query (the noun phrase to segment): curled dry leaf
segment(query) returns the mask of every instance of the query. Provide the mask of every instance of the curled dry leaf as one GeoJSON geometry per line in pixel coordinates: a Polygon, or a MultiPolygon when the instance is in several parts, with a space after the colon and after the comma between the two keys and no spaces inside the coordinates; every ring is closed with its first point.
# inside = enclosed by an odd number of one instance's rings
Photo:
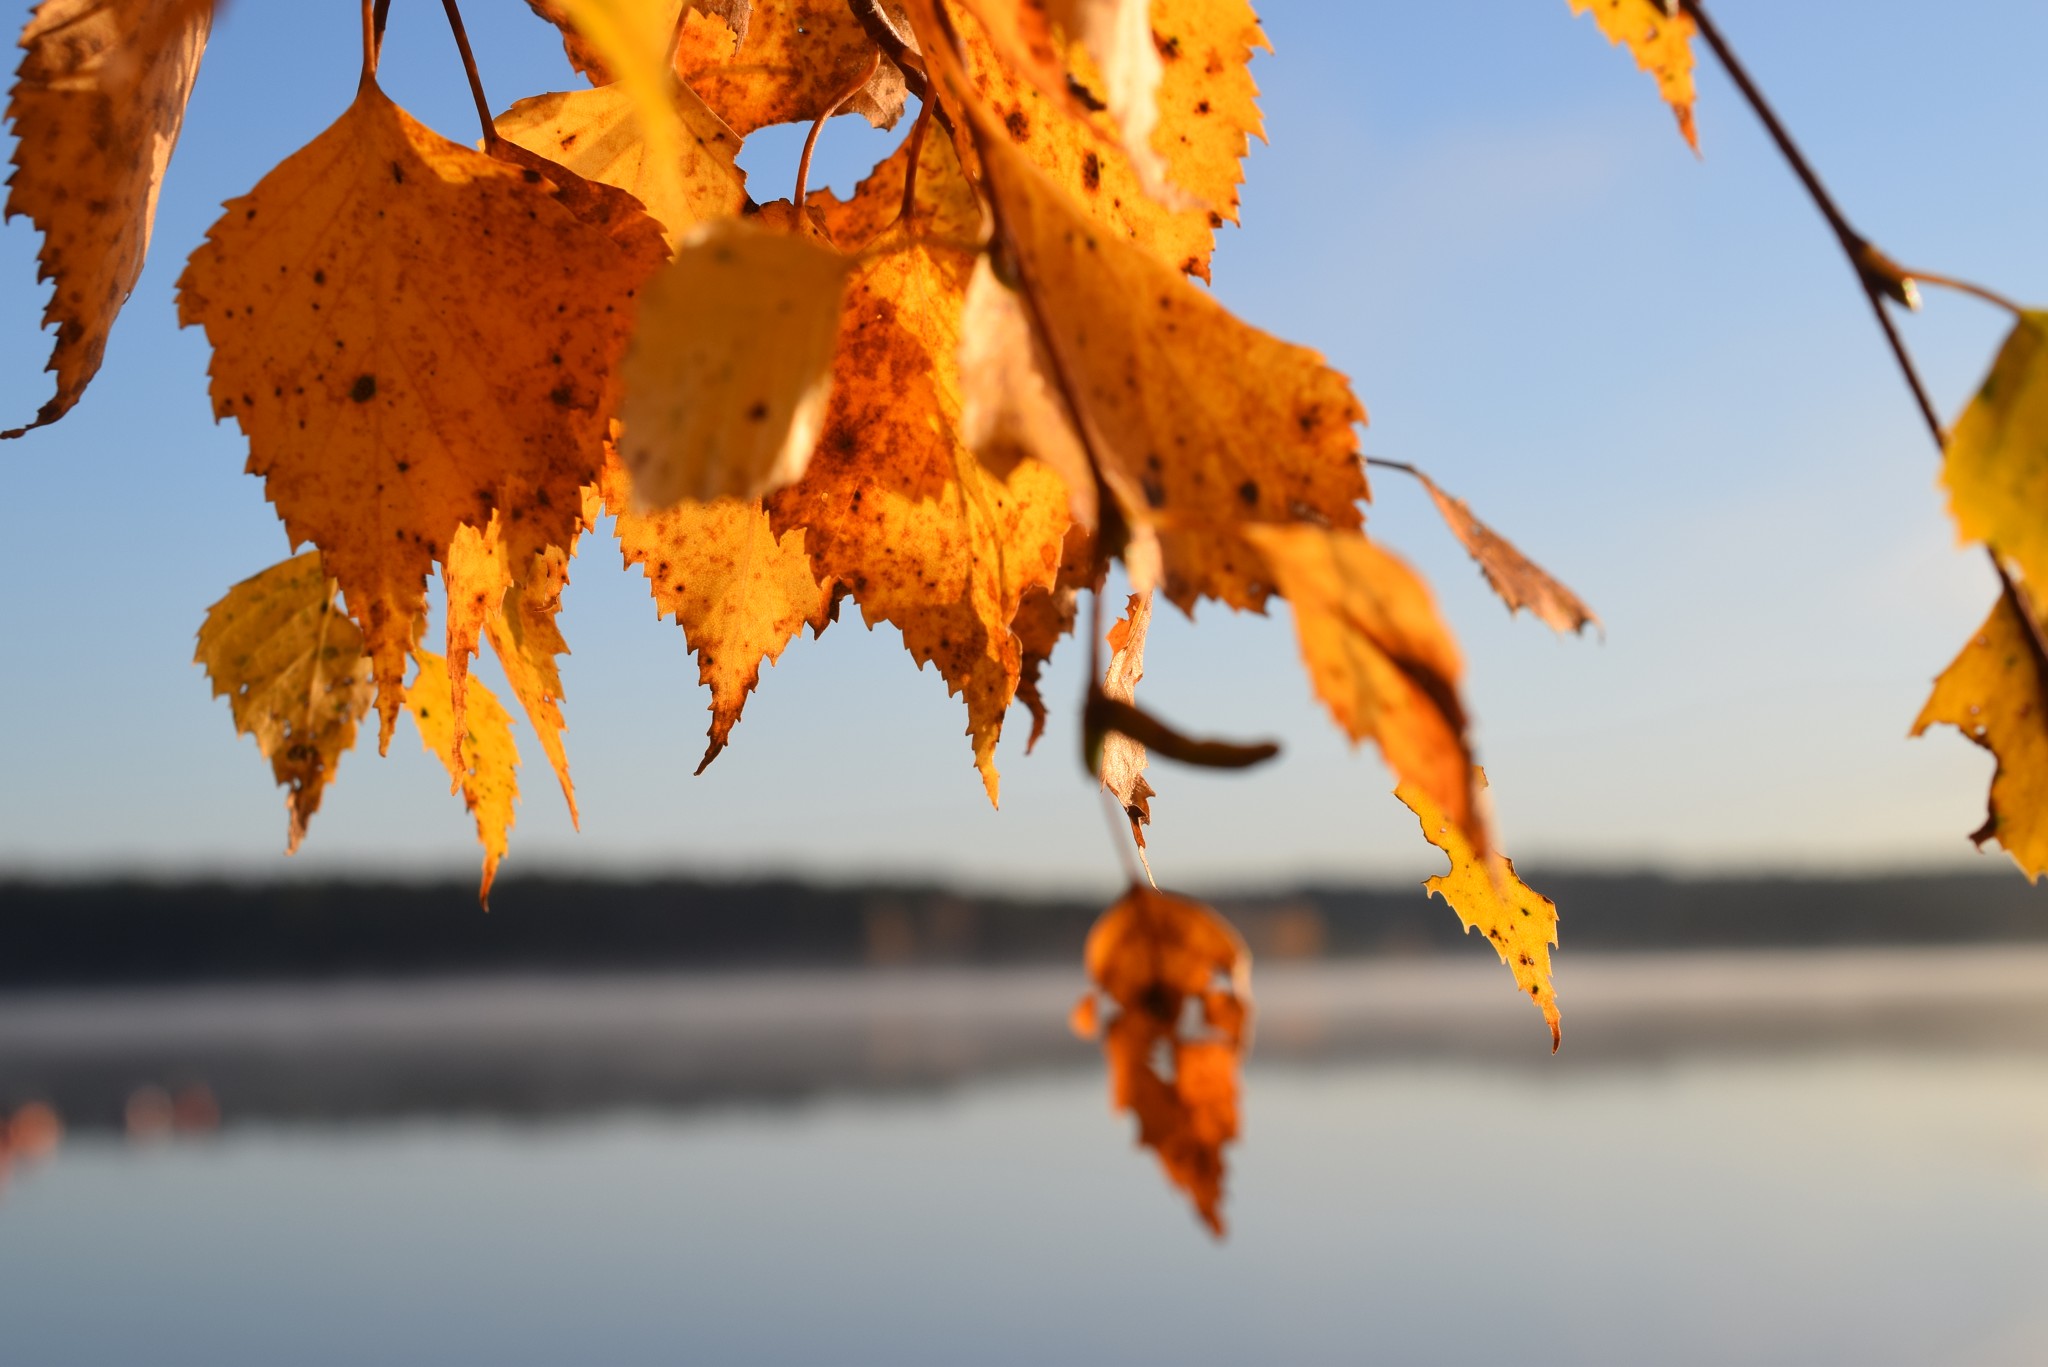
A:
{"type": "Polygon", "coordinates": [[[509,830],[515,821],[517,752],[511,733],[511,719],[496,697],[480,682],[471,680],[467,712],[468,727],[458,754],[454,741],[451,686],[444,658],[431,652],[416,651],[416,674],[405,695],[405,705],[412,715],[425,748],[449,770],[454,790],[460,792],[476,823],[479,840],[485,851],[479,897],[486,910],[495,874],[508,849],[509,830]]]}
{"type": "Polygon", "coordinates": [[[2032,311],[2019,317],[1975,396],[1955,424],[1945,445],[1943,478],[1960,536],[1987,543],[2000,558],[2016,568],[2034,594],[2048,592],[2048,521],[2041,513],[2048,505],[2048,312],[2032,311]]]}
{"type": "Polygon", "coordinates": [[[1464,710],[1456,688],[1463,664],[1422,580],[1402,562],[1357,531],[1327,531],[1311,526],[1257,526],[1244,529],[1280,592],[1292,604],[1300,648],[1315,691],[1351,741],[1374,740],[1399,782],[1425,795],[1476,849],[1488,848],[1483,819],[1475,800],[1464,710]]]}
{"type": "Polygon", "coordinates": [[[804,234],[778,232],[741,219],[720,219],[693,227],[672,263],[646,286],[622,370],[624,384],[619,451],[643,510],[665,509],[684,499],[755,499],[800,478],[816,445],[832,384],[834,351],[850,259],[804,234]]]}
{"type": "Polygon", "coordinates": [[[801,527],[814,566],[846,587],[869,625],[890,620],[918,665],[934,662],[950,690],[965,698],[976,764],[992,803],[999,794],[994,752],[1023,667],[1021,646],[1011,627],[1027,591],[1054,586],[1069,520],[1062,479],[1038,460],[1025,460],[1001,474],[978,461],[959,439],[959,316],[974,256],[963,249],[898,228],[866,251],[847,288],[832,393],[823,435],[803,479],[771,496],[766,504],[778,535],[801,527]]]}
{"type": "Polygon", "coordinates": [[[498,134],[583,176],[633,194],[661,226],[672,250],[697,223],[738,215],[746,204],[745,175],[734,162],[741,140],[687,86],[669,82],[670,104],[657,115],[664,127],[650,132],[646,108],[623,82],[585,90],[545,94],[518,101],[494,121],[498,134]],[[672,154],[657,154],[663,146],[675,149],[672,154]]]}
{"type": "MultiPolygon", "coordinates": [[[[1146,844],[1143,826],[1151,823],[1149,800],[1156,792],[1143,776],[1148,756],[1143,744],[1122,731],[1111,731],[1104,738],[1100,774],[1101,782],[1114,795],[1130,821],[1133,840],[1142,851],[1146,844]]],[[[1151,617],[1152,593],[1130,594],[1125,612],[1108,632],[1107,643],[1113,653],[1102,684],[1104,694],[1120,703],[1135,704],[1136,686],[1143,676],[1145,643],[1151,617]]]]}
{"type": "Polygon", "coordinates": [[[1698,145],[1693,108],[1695,95],[1691,41],[1698,30],[1692,18],[1682,12],[1668,13],[1660,0],[1568,0],[1574,14],[1592,13],[1599,30],[1614,44],[1627,46],[1640,69],[1653,76],[1664,99],[1673,111],[1683,136],[1697,153],[1698,145]]]}
{"type": "MultiPolygon", "coordinates": [[[[1101,476],[1134,531],[1157,529],[1167,597],[1185,611],[1206,595],[1236,608],[1259,609],[1270,590],[1270,577],[1236,531],[1247,524],[1315,522],[1354,529],[1362,520],[1355,503],[1367,493],[1352,425],[1365,417],[1346,382],[1313,351],[1287,344],[1241,322],[1155,256],[1101,229],[1016,149],[1001,128],[976,108],[970,117],[1005,240],[1012,246],[1050,355],[1069,389],[1101,476]]],[[[1133,564],[1133,587],[1150,588],[1133,564]]]]}
{"type": "Polygon", "coordinates": [[[1443,490],[1432,478],[1418,468],[1398,462],[1378,462],[1407,472],[1424,486],[1449,529],[1478,564],[1485,579],[1512,612],[1525,608],[1560,634],[1578,633],[1588,624],[1598,625],[1598,617],[1569,589],[1546,572],[1473,514],[1466,503],[1443,490]]]}
{"type": "Polygon", "coordinates": [[[699,773],[725,748],[749,693],[757,686],[763,659],[772,664],[808,622],[816,636],[831,621],[836,605],[834,586],[816,572],[805,549],[805,532],[799,528],[777,537],[759,501],[686,502],[649,516],[633,512],[628,476],[616,463],[607,463],[604,502],[614,515],[624,563],[642,568],[660,615],[672,617],[684,632],[687,646],[697,654],[701,682],[712,691],[710,739],[699,773]]]}
{"type": "Polygon", "coordinates": [[[1103,1023],[1091,1000],[1074,1012],[1071,1024],[1085,1034],[1100,1026],[1113,1107],[1136,1116],[1140,1144],[1155,1151],[1170,1180],[1187,1194],[1205,1224],[1220,1238],[1224,1231],[1221,1209],[1225,1171],[1223,1149],[1238,1133],[1238,1062],[1248,1037],[1251,1016],[1250,957],[1236,931],[1210,908],[1188,899],[1134,885],[1092,928],[1084,953],[1090,978],[1117,1010],[1103,1023]]]}
{"type": "MultiPolygon", "coordinates": [[[[1461,829],[1419,784],[1403,783],[1395,794],[1418,818],[1425,838],[1445,852],[1450,862],[1449,872],[1425,880],[1428,893],[1442,896],[1458,915],[1468,934],[1476,929],[1488,939],[1510,970],[1519,989],[1537,1005],[1549,1027],[1554,1053],[1560,1041],[1560,1015],[1550,976],[1550,949],[1557,944],[1557,913],[1555,904],[1521,882],[1509,857],[1475,847],[1461,829]]],[[[1477,786],[1484,787],[1484,773],[1476,773],[1477,786]]]]}
{"type": "Polygon", "coordinates": [[[560,171],[562,184],[586,193],[571,202],[540,174],[461,147],[420,126],[366,80],[347,114],[227,207],[179,281],[180,322],[203,325],[215,350],[210,369],[216,416],[236,418],[250,440],[249,471],[260,475],[292,538],[316,545],[364,634],[377,682],[381,749],[395,724],[414,621],[424,607],[425,575],[464,524],[483,528],[499,513],[510,564],[572,541],[583,485],[595,482],[635,292],[666,254],[653,221],[560,171]]]}
{"type": "Polygon", "coordinates": [[[1995,756],[1997,764],[1990,788],[1986,821],[1970,837],[1978,846],[1995,839],[2032,881],[2048,871],[2048,683],[2021,605],[2010,590],[2004,593],[1977,634],[1940,675],[1910,734],[1917,736],[1934,724],[1950,724],[1995,756]]]}
{"type": "Polygon", "coordinates": [[[43,322],[58,331],[48,370],[56,372],[56,392],[29,424],[0,434],[9,438],[58,420],[75,405],[102,362],[110,331],[144,266],[158,195],[210,31],[213,0],[41,0],[18,41],[25,51],[6,110],[16,138],[5,216],[27,215],[43,236],[38,278],[54,281],[43,322]]]}
{"type": "Polygon", "coordinates": [[[374,690],[360,632],[336,604],[334,585],[311,549],[239,583],[209,609],[198,635],[195,662],[205,667],[215,697],[228,696],[237,733],[253,736],[285,793],[289,824],[287,853],[296,852],[344,753],[353,745],[358,724],[369,709],[374,690]]]}

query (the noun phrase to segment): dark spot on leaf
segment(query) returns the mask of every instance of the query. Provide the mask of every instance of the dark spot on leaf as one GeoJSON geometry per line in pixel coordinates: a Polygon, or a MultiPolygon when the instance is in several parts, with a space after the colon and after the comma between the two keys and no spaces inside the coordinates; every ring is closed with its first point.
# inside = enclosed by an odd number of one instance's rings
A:
{"type": "Polygon", "coordinates": [[[374,375],[366,373],[358,376],[350,390],[350,398],[358,403],[366,403],[375,397],[377,390],[377,382],[374,375]]]}
{"type": "Polygon", "coordinates": [[[1005,119],[1005,126],[1013,140],[1022,143],[1030,138],[1030,125],[1027,116],[1019,109],[1010,112],[1005,119]]]}
{"type": "Polygon", "coordinates": [[[1238,492],[1241,499],[1247,506],[1255,507],[1258,501],[1259,489],[1255,481],[1247,479],[1239,487],[1238,492]]]}

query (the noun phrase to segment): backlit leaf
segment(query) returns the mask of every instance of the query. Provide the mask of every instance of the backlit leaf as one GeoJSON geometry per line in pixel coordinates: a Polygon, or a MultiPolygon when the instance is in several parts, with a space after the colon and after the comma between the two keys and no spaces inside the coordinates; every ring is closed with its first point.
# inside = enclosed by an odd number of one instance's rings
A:
{"type": "Polygon", "coordinates": [[[2034,594],[2048,593],[2048,312],[2028,312],[2018,319],[1974,398],[1951,430],[1945,449],[1944,476],[1953,517],[1963,538],[1983,541],[2018,570],[2034,594]]]}
{"type": "Polygon", "coordinates": [[[466,733],[458,755],[455,751],[450,681],[443,657],[422,650],[415,653],[416,674],[404,697],[427,751],[441,761],[476,822],[479,840],[485,851],[479,897],[485,907],[498,868],[508,850],[508,832],[515,820],[517,751],[511,733],[511,719],[494,695],[478,681],[470,681],[466,733]]]}
{"type": "Polygon", "coordinates": [[[1698,145],[1693,109],[1695,95],[1691,41],[1697,30],[1692,18],[1682,13],[1667,13],[1661,0],[1568,0],[1574,14],[1592,13],[1598,27],[1611,43],[1628,47],[1639,68],[1655,77],[1660,93],[1671,108],[1688,143],[1697,151],[1698,145]]]}
{"type": "MultiPolygon", "coordinates": [[[[250,438],[249,471],[261,475],[294,541],[311,541],[340,585],[373,660],[385,746],[400,703],[404,667],[428,572],[463,524],[485,528],[499,514],[510,564],[572,541],[584,485],[596,480],[635,292],[664,254],[652,221],[631,211],[603,226],[585,221],[542,175],[451,143],[414,122],[367,80],[347,114],[226,209],[180,279],[180,322],[203,324],[215,350],[210,371],[216,415],[235,417],[250,438]]],[[[610,207],[601,197],[581,201],[591,213],[610,207]]]]}
{"type": "Polygon", "coordinates": [[[296,852],[344,753],[354,744],[357,726],[370,707],[374,690],[360,632],[335,603],[335,590],[315,551],[304,552],[237,584],[210,608],[198,635],[195,662],[205,667],[215,696],[228,697],[237,733],[253,736],[285,793],[289,822],[287,853],[296,852]]]}
{"type": "MultiPolygon", "coordinates": [[[[1145,845],[1143,827],[1151,822],[1149,800],[1156,792],[1143,776],[1148,761],[1145,746],[1122,731],[1110,731],[1104,739],[1100,774],[1102,783],[1115,796],[1130,822],[1133,839],[1142,851],[1145,845]]],[[[1126,703],[1134,703],[1137,683],[1143,678],[1145,644],[1151,618],[1152,594],[1148,592],[1131,594],[1124,614],[1109,631],[1107,642],[1112,654],[1102,686],[1107,697],[1126,703]]]]}
{"type": "Polygon", "coordinates": [[[1590,623],[1598,626],[1598,618],[1576,595],[1475,516],[1464,501],[1447,493],[1419,468],[1402,467],[1425,487],[1443,520],[1478,565],[1487,582],[1512,611],[1524,609],[1563,635],[1577,632],[1590,623]]]}
{"type": "Polygon", "coordinates": [[[739,219],[721,219],[692,228],[672,264],[650,281],[640,300],[636,329],[624,362],[619,453],[645,510],[667,508],[682,499],[755,499],[800,478],[817,441],[830,390],[843,293],[852,263],[840,253],[802,233],[782,233],[739,219]]]}
{"type": "MultiPolygon", "coordinates": [[[[676,64],[683,77],[734,130],[743,136],[770,124],[811,121],[818,117],[867,66],[877,49],[842,0],[751,0],[743,24],[732,27],[739,40],[731,47],[722,22],[708,19],[686,25],[676,64]]],[[[885,56],[878,71],[844,107],[879,128],[892,128],[904,110],[907,92],[902,73],[885,56]]]]}
{"type": "Polygon", "coordinates": [[[210,29],[213,0],[41,0],[18,41],[25,52],[6,110],[17,140],[5,216],[27,215],[43,235],[38,278],[54,281],[43,322],[58,332],[48,369],[56,373],[56,392],[27,426],[0,433],[7,438],[55,421],[74,406],[101,364],[112,325],[142,271],[162,180],[176,143],[210,29]]]}
{"type": "Polygon", "coordinates": [[[1931,725],[1948,723],[1997,757],[1985,823],[1970,836],[1977,845],[1995,839],[2032,881],[2048,871],[2048,687],[2022,609],[2010,593],[2004,593],[1975,637],[1940,675],[1910,734],[1920,735],[1931,725]]]}
{"type": "Polygon", "coordinates": [[[1100,1025],[1113,1107],[1136,1116],[1140,1144],[1155,1151],[1170,1180],[1187,1194],[1206,1225],[1220,1238],[1224,1231],[1221,1209],[1226,1165],[1221,1151],[1238,1133],[1238,1063],[1251,1020],[1250,957],[1236,931],[1210,908],[1185,898],[1135,885],[1096,922],[1084,954],[1091,979],[1117,1010],[1103,1023],[1092,1002],[1074,1012],[1073,1025],[1084,1032],[1100,1025]],[[1199,1025],[1188,1022],[1192,1002],[1199,1025]]]}
{"type": "MultiPolygon", "coordinates": [[[[1468,934],[1476,930],[1485,936],[1511,971],[1518,988],[1537,1005],[1550,1029],[1554,1053],[1560,1041],[1560,1016],[1550,976],[1550,948],[1556,945],[1558,916],[1554,903],[1523,884],[1509,857],[1476,849],[1460,828],[1419,784],[1403,783],[1395,793],[1418,818],[1425,838],[1445,852],[1451,862],[1449,872],[1429,878],[1424,885],[1430,894],[1441,896],[1457,913],[1468,934]]],[[[1484,787],[1484,772],[1477,774],[1478,786],[1484,787]]]]}
{"type": "Polygon", "coordinates": [[[1483,820],[1475,801],[1464,711],[1456,688],[1463,664],[1422,580],[1398,559],[1356,531],[1330,531],[1299,525],[1247,527],[1244,533],[1263,559],[1274,583],[1293,608],[1301,652],[1316,693],[1351,741],[1374,740],[1398,781],[1424,795],[1476,849],[1488,849],[1483,820]]]}

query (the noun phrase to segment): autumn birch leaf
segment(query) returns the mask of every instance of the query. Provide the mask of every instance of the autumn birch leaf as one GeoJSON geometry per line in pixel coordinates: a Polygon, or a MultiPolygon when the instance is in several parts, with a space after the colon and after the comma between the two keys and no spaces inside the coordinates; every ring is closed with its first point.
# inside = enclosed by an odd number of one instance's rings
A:
{"type": "Polygon", "coordinates": [[[2048,476],[2048,312],[2035,311],[2020,315],[1980,388],[1951,431],[1946,445],[1943,476],[1953,516],[1963,539],[1983,541],[2017,569],[2036,594],[2048,590],[2048,476]]]}
{"type": "MultiPolygon", "coordinates": [[[[834,243],[848,253],[858,253],[902,221],[903,191],[913,140],[907,138],[861,180],[852,196],[843,200],[828,187],[808,192],[805,207],[834,243]]],[[[981,200],[963,174],[957,152],[950,140],[933,130],[917,144],[918,167],[912,216],[915,229],[922,236],[964,244],[979,242],[985,237],[984,212],[981,200]]]]}
{"type": "Polygon", "coordinates": [[[661,509],[684,499],[755,499],[800,478],[819,435],[833,376],[833,356],[850,259],[803,234],[777,232],[739,219],[723,219],[693,227],[672,263],[649,282],[640,302],[635,332],[624,361],[620,453],[643,509],[661,509]]]}
{"type": "MultiPolygon", "coordinates": [[[[180,322],[203,324],[215,350],[210,371],[216,416],[234,416],[250,439],[249,471],[261,475],[292,539],[316,544],[364,633],[379,687],[380,747],[388,745],[427,571],[464,524],[480,528],[500,513],[510,562],[521,563],[548,545],[568,546],[576,528],[581,486],[596,479],[635,292],[660,261],[663,244],[644,215],[586,223],[541,175],[453,144],[415,123],[367,80],[347,114],[228,207],[180,279],[180,322]]],[[[600,199],[584,202],[591,211],[616,209],[600,199]]]]}
{"type": "MultiPolygon", "coordinates": [[[[1485,853],[1470,842],[1462,828],[1419,784],[1403,783],[1395,794],[1417,816],[1426,839],[1445,852],[1451,864],[1448,873],[1429,878],[1424,885],[1430,894],[1441,896],[1458,915],[1468,934],[1476,929],[1486,937],[1511,971],[1518,988],[1536,1004],[1550,1028],[1554,1053],[1560,1041],[1560,1016],[1550,976],[1550,948],[1556,945],[1558,916],[1554,903],[1523,884],[1506,855],[1485,853]]],[[[1478,785],[1484,787],[1484,772],[1477,774],[1478,785]]]]}
{"type": "Polygon", "coordinates": [[[2003,594],[1980,630],[1942,673],[1910,733],[1916,737],[1934,724],[1950,724],[1995,756],[1997,764],[1990,788],[1986,821],[1970,837],[1978,846],[1995,839],[2032,882],[2048,871],[2048,689],[2023,611],[2010,591],[2003,594]]]}
{"type": "Polygon", "coordinates": [[[1073,203],[974,109],[978,145],[1006,239],[1012,245],[1050,355],[1069,389],[1105,483],[1134,529],[1157,525],[1168,597],[1185,611],[1204,595],[1238,608],[1260,609],[1271,585],[1263,565],[1235,533],[1243,525],[1314,520],[1339,529],[1357,528],[1366,487],[1353,426],[1365,416],[1345,381],[1312,351],[1286,343],[1241,322],[1154,255],[1093,227],[1073,203]]]}
{"type": "Polygon", "coordinates": [[[508,849],[508,833],[515,820],[517,751],[512,738],[510,717],[494,695],[478,681],[471,681],[467,713],[468,725],[459,756],[455,753],[450,679],[442,656],[424,650],[415,652],[416,672],[404,698],[426,749],[448,769],[455,790],[460,792],[476,823],[479,840],[485,851],[479,896],[486,909],[495,874],[508,849]]]}
{"type": "Polygon", "coordinates": [[[1695,95],[1691,41],[1697,31],[1693,19],[1682,12],[1667,13],[1660,0],[1567,0],[1575,16],[1591,12],[1598,27],[1612,44],[1627,46],[1640,69],[1653,76],[1689,145],[1699,151],[1693,109],[1695,95]]]}
{"type": "Polygon", "coordinates": [[[681,0],[577,0],[527,0],[534,13],[561,29],[565,53],[573,67],[595,85],[616,84],[622,77],[608,53],[622,47],[658,63],[661,46],[674,40],[678,20],[686,6],[681,0]],[[596,28],[604,37],[596,41],[579,26],[579,17],[596,28]]]}
{"type": "Polygon", "coordinates": [[[1253,9],[1243,0],[1158,0],[1152,17],[1163,68],[1157,95],[1159,122],[1151,143],[1165,159],[1168,181],[1198,200],[1202,208],[1227,221],[1238,222],[1239,192],[1251,136],[1264,140],[1263,117],[1256,104],[1258,88],[1249,71],[1254,51],[1272,49],[1253,9]]]}
{"type": "Polygon", "coordinates": [[[1027,459],[1001,475],[981,463],[959,440],[958,325],[973,256],[958,248],[899,232],[870,248],[848,286],[837,351],[837,370],[823,435],[803,479],[766,500],[777,534],[801,527],[815,567],[846,585],[869,626],[885,619],[897,626],[917,664],[935,663],[949,690],[965,696],[976,762],[992,802],[999,790],[994,754],[1005,712],[1015,695],[1023,658],[1011,626],[1026,591],[1054,584],[1069,518],[1063,481],[1046,465],[1027,459]]]}
{"type": "Polygon", "coordinates": [[[307,551],[239,583],[210,608],[198,635],[195,662],[205,667],[215,695],[228,697],[237,733],[253,736],[285,793],[289,824],[287,853],[295,853],[344,752],[353,745],[358,724],[369,709],[374,690],[360,632],[336,605],[334,588],[315,551],[307,551]]]}
{"type": "Polygon", "coordinates": [[[43,321],[58,332],[47,369],[57,374],[56,392],[29,424],[0,434],[11,438],[59,419],[75,405],[101,364],[112,325],[143,269],[161,182],[176,143],[210,29],[213,0],[41,0],[18,41],[25,51],[6,111],[16,138],[5,216],[27,215],[43,235],[38,277],[55,282],[43,321]]]}
{"type": "MultiPolygon", "coordinates": [[[[1114,1108],[1136,1115],[1140,1145],[1154,1150],[1171,1181],[1188,1195],[1203,1221],[1218,1238],[1225,1232],[1221,1212],[1225,1169],[1222,1150],[1238,1132],[1238,1060],[1248,1034],[1252,1006],[1249,988],[1250,957],[1236,931],[1210,908],[1188,899],[1135,886],[1093,926],[1084,953],[1090,978],[1117,1009],[1100,1027],[1114,1108]],[[1199,1007],[1200,1034],[1185,1028],[1186,1007],[1191,1001],[1199,1007]],[[1171,1062],[1171,1077],[1160,1072],[1161,1059],[1171,1062]]],[[[1074,1012],[1073,1024],[1085,1032],[1099,1023],[1092,1000],[1074,1012]]]]}
{"type": "MultiPolygon", "coordinates": [[[[1111,731],[1104,740],[1100,773],[1102,784],[1114,795],[1130,821],[1132,837],[1141,851],[1145,848],[1144,825],[1150,824],[1149,798],[1156,792],[1143,776],[1148,761],[1144,745],[1121,731],[1111,731]]],[[[1145,643],[1151,615],[1152,595],[1148,592],[1131,594],[1124,614],[1110,630],[1107,641],[1112,653],[1102,686],[1104,694],[1115,700],[1134,705],[1136,686],[1143,676],[1145,643]]]]}
{"type": "Polygon", "coordinates": [[[1311,526],[1251,526],[1243,532],[1267,565],[1273,583],[1293,607],[1298,641],[1313,687],[1339,726],[1354,743],[1373,739],[1400,783],[1423,795],[1479,850],[1488,848],[1483,819],[1475,801],[1464,711],[1456,688],[1463,664],[1422,580],[1406,565],[1357,531],[1327,531],[1311,526]]]}
{"type": "Polygon", "coordinates": [[[616,463],[608,463],[604,487],[605,504],[613,511],[625,565],[641,567],[660,615],[674,618],[698,659],[700,680],[712,692],[710,740],[699,773],[725,748],[749,693],[757,686],[762,660],[773,663],[808,622],[816,636],[830,622],[835,604],[834,586],[814,570],[801,528],[777,537],[758,501],[685,502],[652,516],[634,513],[628,478],[616,463]]]}
{"type": "Polygon", "coordinates": [[[494,121],[498,134],[585,177],[632,193],[661,225],[671,249],[696,223],[739,214],[747,202],[744,173],[734,162],[741,140],[687,87],[670,80],[671,107],[660,115],[666,131],[650,138],[644,106],[622,82],[587,90],[545,94],[519,101],[494,121]],[[675,147],[673,155],[656,155],[656,147],[675,147]]]}
{"type": "Polygon", "coordinates": [[[1158,92],[1164,68],[1154,37],[1152,0],[1046,0],[1047,9],[1057,24],[1085,50],[1091,60],[1088,84],[1122,134],[1124,148],[1142,185],[1152,197],[1171,204],[1180,199],[1166,183],[1164,162],[1152,144],[1159,121],[1158,92]]]}
{"type": "MultiPolygon", "coordinates": [[[[747,6],[743,32],[733,29],[739,41],[727,47],[718,21],[687,23],[675,62],[682,76],[733,129],[743,136],[770,124],[812,121],[830,107],[874,54],[876,47],[842,0],[755,0],[747,6]]],[[[892,128],[904,110],[908,92],[901,71],[885,57],[874,77],[843,107],[879,128],[892,128]]]]}
{"type": "Polygon", "coordinates": [[[1402,462],[1375,460],[1383,468],[1397,468],[1422,483],[1447,526],[1480,568],[1485,580],[1512,612],[1525,608],[1560,634],[1578,633],[1588,624],[1599,625],[1597,616],[1572,592],[1479,519],[1464,501],[1445,492],[1433,479],[1417,467],[1402,462]]]}
{"type": "Polygon", "coordinates": [[[981,26],[964,13],[955,17],[966,49],[974,99],[984,108],[994,136],[1066,193],[1090,223],[1144,249],[1172,268],[1207,279],[1215,234],[1208,207],[1164,204],[1149,192],[1113,126],[1048,95],[1002,60],[981,26]]]}

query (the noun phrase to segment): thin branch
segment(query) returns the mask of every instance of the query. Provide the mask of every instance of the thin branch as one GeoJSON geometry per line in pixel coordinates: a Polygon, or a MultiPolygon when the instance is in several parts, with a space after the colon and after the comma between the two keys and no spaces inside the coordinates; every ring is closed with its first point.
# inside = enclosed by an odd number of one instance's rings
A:
{"type": "MultiPolygon", "coordinates": [[[[1911,305],[1910,283],[1912,276],[1876,250],[1855,231],[1704,8],[1703,0],[1678,0],[1682,11],[1689,15],[1834,232],[1855,273],[1938,453],[1945,453],[1947,435],[1936,408],[1885,305],[1887,296],[1911,305]]],[[[2021,611],[2037,668],[2048,678],[2048,642],[2033,611],[2021,611]]],[[[2017,306],[1987,290],[1945,277],[1923,275],[1916,278],[1973,294],[2018,313],[2017,306]]],[[[1985,551],[2004,591],[2024,606],[2026,601],[1993,548],[1987,544],[1985,551]]]]}
{"type": "Polygon", "coordinates": [[[476,106],[482,129],[482,139],[486,145],[496,142],[498,137],[470,42],[460,12],[457,0],[443,0],[444,10],[461,57],[472,96],[476,106]]]}
{"type": "Polygon", "coordinates": [[[824,109],[814,121],[804,143],[797,172],[792,202],[800,216],[806,199],[808,174],[814,149],[825,123],[866,86],[879,69],[883,54],[877,49],[862,74],[824,109]]]}

